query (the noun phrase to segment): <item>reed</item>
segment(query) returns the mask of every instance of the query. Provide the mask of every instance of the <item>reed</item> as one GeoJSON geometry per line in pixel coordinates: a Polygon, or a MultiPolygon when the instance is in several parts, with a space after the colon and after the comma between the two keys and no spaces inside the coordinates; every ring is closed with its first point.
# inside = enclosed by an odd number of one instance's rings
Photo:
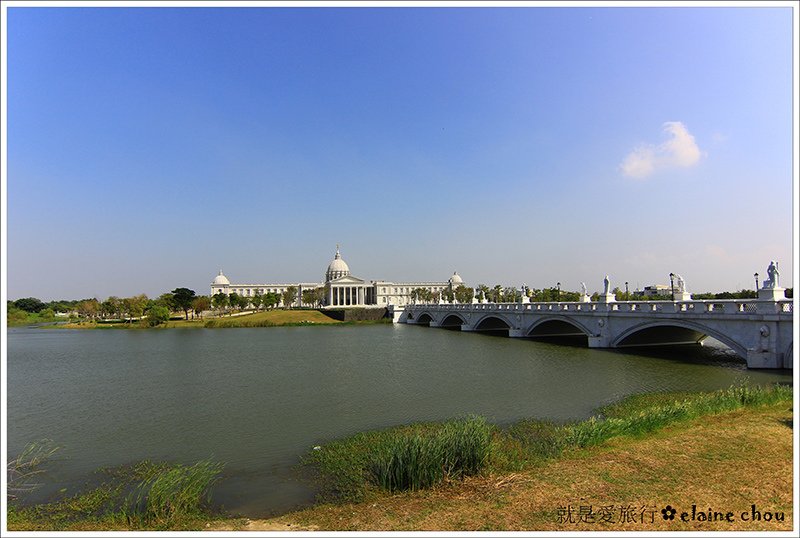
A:
{"type": "Polygon", "coordinates": [[[457,479],[470,475],[478,474],[487,464],[491,451],[491,428],[482,417],[473,417],[447,422],[431,432],[417,433],[396,432],[377,447],[368,464],[368,470],[377,484],[384,489],[391,491],[424,489],[448,479],[457,479]]]}
{"type": "Polygon", "coordinates": [[[168,526],[181,519],[198,517],[205,513],[210,502],[211,488],[219,479],[224,464],[203,460],[189,466],[178,465],[153,473],[142,481],[127,498],[123,506],[123,513],[129,522],[144,526],[168,526]]]}

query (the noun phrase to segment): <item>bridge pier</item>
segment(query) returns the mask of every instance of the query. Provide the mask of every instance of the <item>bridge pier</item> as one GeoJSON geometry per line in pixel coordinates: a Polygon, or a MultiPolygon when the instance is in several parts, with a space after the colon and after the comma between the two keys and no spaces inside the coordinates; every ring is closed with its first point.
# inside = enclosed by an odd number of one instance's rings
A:
{"type": "Polygon", "coordinates": [[[525,337],[526,335],[524,331],[525,330],[520,329],[510,328],[508,332],[509,337],[519,338],[521,337],[525,337]]]}
{"type": "Polygon", "coordinates": [[[604,335],[597,335],[593,336],[588,336],[588,348],[611,348],[611,340],[608,336],[604,335]]]}

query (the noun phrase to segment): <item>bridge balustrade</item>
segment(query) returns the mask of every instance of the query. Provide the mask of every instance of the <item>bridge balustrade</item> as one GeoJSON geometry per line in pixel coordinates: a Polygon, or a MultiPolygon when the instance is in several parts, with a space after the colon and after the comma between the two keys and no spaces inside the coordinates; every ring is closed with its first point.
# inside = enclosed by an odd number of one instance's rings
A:
{"type": "MultiPolygon", "coordinates": [[[[660,313],[688,313],[713,315],[728,314],[759,314],[764,313],[793,314],[793,300],[771,301],[760,301],[756,299],[732,300],[653,301],[619,301],[606,303],[608,311],[622,314],[629,313],[638,315],[645,312],[660,313]]],[[[549,312],[597,312],[603,303],[569,302],[540,302],[536,303],[520,303],[434,304],[418,303],[409,307],[433,309],[440,311],[503,311],[524,312],[528,311],[549,312]]]]}

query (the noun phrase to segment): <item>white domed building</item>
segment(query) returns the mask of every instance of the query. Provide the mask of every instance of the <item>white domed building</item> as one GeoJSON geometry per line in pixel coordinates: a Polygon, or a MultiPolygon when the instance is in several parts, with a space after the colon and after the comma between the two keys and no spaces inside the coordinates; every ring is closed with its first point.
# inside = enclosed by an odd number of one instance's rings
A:
{"type": "Polygon", "coordinates": [[[241,296],[250,297],[271,292],[282,294],[292,287],[297,289],[296,301],[292,306],[317,306],[302,303],[302,291],[311,289],[324,288],[325,292],[324,307],[340,307],[362,306],[387,307],[391,305],[400,306],[412,303],[412,290],[419,288],[425,288],[435,293],[447,289],[454,289],[464,282],[456,271],[447,282],[395,282],[380,280],[366,280],[353,276],[348,265],[342,258],[337,244],[334,258],[327,267],[324,282],[248,284],[232,284],[221,270],[211,283],[211,296],[221,292],[227,294],[236,293],[241,296]]]}

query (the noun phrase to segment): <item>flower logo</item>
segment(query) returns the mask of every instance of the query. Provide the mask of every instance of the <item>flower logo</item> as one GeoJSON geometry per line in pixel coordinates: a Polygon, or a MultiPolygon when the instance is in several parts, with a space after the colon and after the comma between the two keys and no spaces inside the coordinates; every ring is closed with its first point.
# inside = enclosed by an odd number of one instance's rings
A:
{"type": "Polygon", "coordinates": [[[670,506],[672,505],[668,505],[663,509],[661,511],[664,520],[674,520],[675,515],[678,511],[672,507],[670,506]]]}

